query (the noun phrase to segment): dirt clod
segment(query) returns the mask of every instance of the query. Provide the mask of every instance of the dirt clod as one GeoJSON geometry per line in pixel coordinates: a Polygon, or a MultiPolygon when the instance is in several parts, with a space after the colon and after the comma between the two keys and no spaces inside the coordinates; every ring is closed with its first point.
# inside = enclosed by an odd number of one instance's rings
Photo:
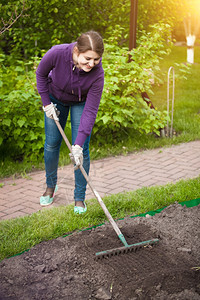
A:
{"type": "Polygon", "coordinates": [[[103,287],[102,287],[98,289],[94,296],[96,299],[101,300],[108,300],[112,299],[112,295],[111,295],[110,291],[109,291],[103,287]]]}

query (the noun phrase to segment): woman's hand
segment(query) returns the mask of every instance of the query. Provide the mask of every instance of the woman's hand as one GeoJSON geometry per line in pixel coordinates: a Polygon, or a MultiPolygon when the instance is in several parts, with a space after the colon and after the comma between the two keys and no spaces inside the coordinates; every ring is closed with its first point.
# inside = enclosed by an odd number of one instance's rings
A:
{"type": "Polygon", "coordinates": [[[57,109],[55,105],[52,103],[44,107],[43,105],[43,109],[46,114],[46,116],[57,121],[59,121],[59,118],[58,117],[60,113],[57,109]]]}
{"type": "Polygon", "coordinates": [[[72,161],[76,166],[74,167],[78,168],[81,164],[82,166],[83,160],[83,148],[78,145],[72,145],[72,153],[70,153],[70,157],[72,161]]]}

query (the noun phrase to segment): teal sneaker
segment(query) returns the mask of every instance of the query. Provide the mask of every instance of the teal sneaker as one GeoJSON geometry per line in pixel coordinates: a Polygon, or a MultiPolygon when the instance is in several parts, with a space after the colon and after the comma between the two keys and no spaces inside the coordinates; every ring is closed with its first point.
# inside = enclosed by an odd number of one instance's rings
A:
{"type": "Polygon", "coordinates": [[[74,207],[74,213],[77,214],[82,214],[86,212],[87,211],[87,207],[85,202],[83,202],[85,206],[85,208],[77,206],[74,207]]]}
{"type": "Polygon", "coordinates": [[[47,188],[45,193],[44,194],[43,196],[40,197],[40,205],[43,206],[47,206],[53,203],[53,200],[56,193],[58,189],[58,188],[57,184],[54,190],[53,195],[51,196],[53,189],[47,188]],[[49,195],[45,195],[47,193],[49,193],[49,195]]]}

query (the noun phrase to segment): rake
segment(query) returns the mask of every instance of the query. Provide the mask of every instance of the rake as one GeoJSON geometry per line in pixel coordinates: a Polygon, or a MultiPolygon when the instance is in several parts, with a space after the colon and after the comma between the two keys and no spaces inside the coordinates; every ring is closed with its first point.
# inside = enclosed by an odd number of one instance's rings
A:
{"type": "MultiPolygon", "coordinates": [[[[124,254],[130,252],[135,252],[140,248],[154,244],[158,243],[160,241],[157,239],[153,239],[129,245],[126,240],[116,223],[112,217],[104,203],[99,194],[95,189],[85,170],[81,164],[79,168],[91,189],[93,193],[97,199],[105,214],[123,245],[122,247],[112,249],[99,252],[96,253],[96,259],[110,257],[115,255],[124,254]]],[[[70,152],[72,153],[72,148],[59,122],[60,121],[54,120],[66,144],[70,152]]]]}

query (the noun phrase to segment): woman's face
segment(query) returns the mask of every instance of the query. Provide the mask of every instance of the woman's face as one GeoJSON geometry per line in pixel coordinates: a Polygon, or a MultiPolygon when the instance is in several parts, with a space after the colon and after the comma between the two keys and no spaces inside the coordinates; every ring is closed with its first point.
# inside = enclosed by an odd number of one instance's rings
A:
{"type": "Polygon", "coordinates": [[[100,62],[100,58],[101,58],[95,51],[89,50],[83,53],[77,54],[77,64],[78,68],[79,68],[85,71],[85,72],[89,72],[92,68],[100,62]]]}

